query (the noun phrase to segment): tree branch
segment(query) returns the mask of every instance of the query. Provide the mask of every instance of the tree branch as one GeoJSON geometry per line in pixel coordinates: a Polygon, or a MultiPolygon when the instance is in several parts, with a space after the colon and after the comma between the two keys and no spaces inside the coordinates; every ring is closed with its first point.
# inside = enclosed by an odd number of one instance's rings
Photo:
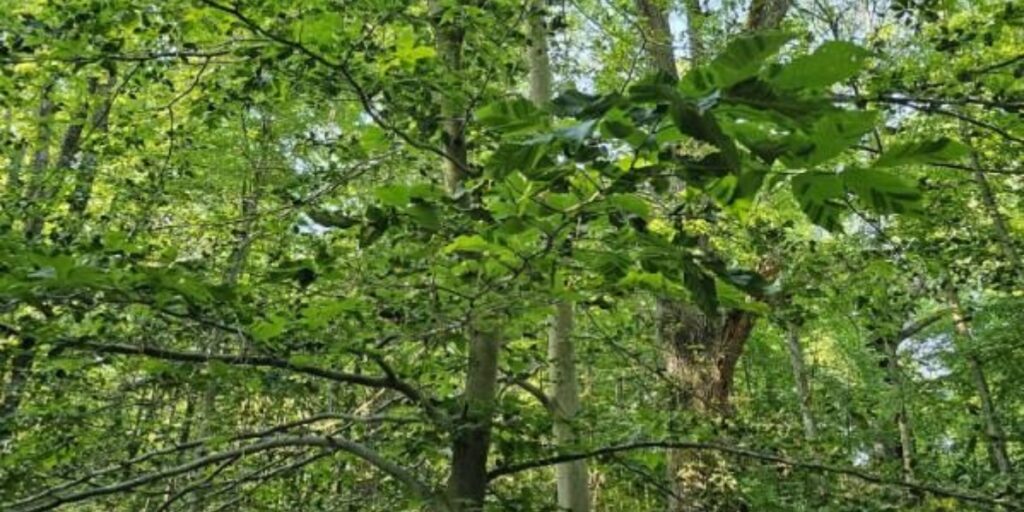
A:
{"type": "Polygon", "coordinates": [[[355,384],[373,388],[388,389],[396,391],[415,403],[423,407],[433,420],[443,421],[444,415],[429,402],[418,389],[399,379],[391,369],[378,358],[373,359],[385,369],[386,376],[382,377],[348,373],[302,364],[298,364],[285,360],[267,356],[223,354],[207,354],[198,352],[176,351],[150,346],[141,346],[112,343],[102,343],[83,340],[70,342],[68,346],[83,348],[105,353],[142,356],[171,361],[206,364],[214,361],[232,365],[280,369],[343,383],[355,384]]]}
{"type": "Polygon", "coordinates": [[[921,483],[915,483],[883,477],[847,467],[834,466],[815,462],[800,461],[773,454],[754,451],[742,448],[712,443],[659,441],[644,441],[607,447],[584,452],[563,454],[537,460],[500,466],[488,472],[488,479],[492,480],[529,470],[550,466],[562,463],[612,455],[624,452],[648,449],[674,449],[716,451],[750,459],[774,463],[790,467],[844,475],[874,484],[907,488],[945,497],[992,506],[1000,506],[1010,510],[1024,510],[1021,505],[1006,500],[974,494],[950,488],[921,483]]]}
{"type": "Polygon", "coordinates": [[[204,4],[214,9],[230,15],[238,20],[254,33],[291,48],[321,64],[337,70],[342,78],[355,93],[368,116],[380,127],[396,135],[408,144],[414,147],[434,154],[450,162],[468,175],[472,174],[465,164],[443,150],[426,143],[418,141],[383,118],[374,106],[371,96],[357,81],[351,71],[341,62],[335,62],[312,50],[300,43],[278,35],[264,28],[236,8],[221,4],[212,0],[199,0],[204,4]]]}
{"type": "Polygon", "coordinates": [[[376,452],[360,444],[344,439],[326,436],[277,436],[244,446],[204,456],[182,464],[119,482],[67,494],[50,496],[51,500],[21,509],[13,509],[22,512],[41,512],[55,509],[63,505],[85,501],[96,497],[125,492],[150,483],[189,472],[206,466],[271,450],[290,447],[317,447],[330,450],[341,450],[361,458],[406,486],[420,497],[427,499],[435,499],[434,493],[429,486],[404,468],[384,458],[376,452]]]}

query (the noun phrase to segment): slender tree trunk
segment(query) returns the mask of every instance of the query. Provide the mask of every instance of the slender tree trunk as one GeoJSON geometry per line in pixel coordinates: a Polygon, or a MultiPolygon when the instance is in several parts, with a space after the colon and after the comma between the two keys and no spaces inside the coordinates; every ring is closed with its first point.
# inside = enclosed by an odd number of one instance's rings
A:
{"type": "MultiPolygon", "coordinates": [[[[573,421],[578,412],[579,404],[574,342],[572,338],[574,315],[574,307],[571,301],[560,300],[555,304],[551,319],[548,349],[548,357],[550,386],[548,392],[554,418],[553,434],[556,447],[563,449],[571,448],[576,440],[573,421]]],[[[545,18],[546,0],[535,0],[531,6],[529,26],[530,99],[536,106],[543,106],[550,101],[552,93],[552,79],[545,18]]],[[[574,512],[587,512],[590,507],[587,465],[585,459],[556,465],[556,480],[557,502],[559,509],[574,512]]]]}
{"type": "Polygon", "coordinates": [[[898,344],[903,339],[899,339],[894,342],[888,342],[885,346],[890,381],[895,388],[899,402],[896,420],[900,444],[901,471],[905,482],[911,482],[915,480],[916,445],[915,438],[907,404],[906,384],[898,358],[897,348],[898,344]]]}
{"type": "Polygon", "coordinates": [[[751,31],[775,28],[779,26],[785,17],[788,10],[794,0],[752,0],[747,12],[746,30],[751,31]]]}
{"type": "Polygon", "coordinates": [[[548,30],[546,20],[546,14],[547,0],[532,0],[529,21],[529,44],[528,49],[530,86],[529,91],[531,101],[538,106],[542,106],[550,101],[552,94],[552,76],[548,40],[548,30]]]}
{"type": "Polygon", "coordinates": [[[25,142],[17,137],[13,125],[13,116],[12,111],[9,107],[5,112],[5,122],[7,126],[7,136],[14,149],[11,155],[7,170],[7,177],[5,183],[5,195],[13,199],[20,196],[21,188],[22,184],[21,179],[21,173],[24,163],[25,155],[27,151],[25,142]]]}
{"type": "MultiPolygon", "coordinates": [[[[579,410],[579,398],[576,373],[574,344],[571,336],[573,327],[573,303],[562,300],[555,305],[548,347],[549,371],[551,383],[551,401],[554,418],[554,436],[557,447],[571,447],[576,440],[573,421],[579,410]]],[[[576,512],[584,512],[589,510],[588,475],[585,460],[557,464],[556,468],[558,509],[576,512]]]]}
{"type": "MultiPolygon", "coordinates": [[[[971,346],[960,350],[968,365],[971,379],[982,405],[982,415],[985,426],[985,430],[991,460],[1000,474],[1009,475],[1012,471],[1012,465],[1008,455],[1005,441],[1006,437],[995,408],[984,372],[982,363],[971,346]]],[[[947,293],[957,334],[964,341],[973,342],[973,335],[967,319],[964,315],[959,299],[955,291],[950,289],[947,293]]]]}
{"type": "MultiPolygon", "coordinates": [[[[24,397],[24,392],[29,382],[32,369],[34,365],[35,339],[29,335],[21,335],[17,353],[12,360],[9,380],[5,383],[3,398],[0,404],[0,445],[4,444],[13,434],[14,418],[24,397]]],[[[52,133],[51,123],[54,106],[50,98],[52,83],[43,87],[37,117],[38,126],[36,148],[33,156],[29,186],[26,192],[26,199],[29,203],[29,214],[25,226],[26,239],[31,242],[35,237],[30,227],[35,216],[40,214],[37,205],[31,204],[41,193],[44,183],[46,171],[49,164],[52,133]]]]}
{"type": "Polygon", "coordinates": [[[789,324],[786,328],[786,342],[799,404],[805,439],[811,441],[817,438],[817,428],[811,404],[812,397],[807,374],[803,352],[799,337],[799,327],[789,324]]]}
{"type": "MultiPolygon", "coordinates": [[[[461,414],[456,417],[452,439],[452,458],[447,490],[448,505],[455,511],[482,511],[487,491],[487,462],[490,446],[492,422],[495,405],[501,339],[492,319],[476,318],[467,332],[468,352],[465,388],[463,393],[461,414]]],[[[465,111],[457,96],[442,93],[439,101],[442,120],[445,182],[449,195],[456,196],[462,192],[462,182],[467,176],[468,162],[465,135],[465,111]]],[[[454,86],[458,85],[462,69],[462,50],[464,35],[460,12],[455,12],[453,16],[445,16],[445,9],[461,9],[458,4],[447,7],[433,0],[430,5],[434,26],[437,51],[454,86]]]]}
{"type": "Polygon", "coordinates": [[[990,184],[982,168],[977,150],[972,145],[970,149],[971,163],[975,170],[973,178],[979,189],[984,207],[992,221],[1000,247],[1018,278],[1023,276],[1024,270],[1021,266],[1021,261],[1015,247],[1004,217],[999,209],[997,200],[990,184]]]}
{"type": "Polygon", "coordinates": [[[29,381],[34,359],[35,338],[24,334],[21,339],[11,365],[10,376],[5,386],[3,399],[0,405],[0,451],[3,451],[4,445],[14,432],[14,418],[23,399],[23,395],[29,381]]]}
{"type": "Polygon", "coordinates": [[[898,401],[898,409],[892,421],[896,424],[898,438],[896,442],[891,441],[888,428],[883,425],[878,429],[886,434],[876,444],[876,451],[883,459],[894,459],[898,457],[900,461],[901,471],[904,481],[911,482],[915,479],[915,471],[916,441],[908,405],[907,386],[899,364],[897,348],[902,341],[916,335],[943,317],[947,312],[941,309],[908,324],[894,335],[879,335],[870,344],[879,354],[879,367],[885,371],[885,381],[890,386],[898,401]]]}
{"type": "Polygon", "coordinates": [[[52,117],[54,106],[50,97],[52,91],[53,83],[44,87],[37,116],[38,126],[37,147],[32,160],[31,174],[25,196],[28,214],[25,220],[24,230],[26,240],[33,241],[36,237],[42,222],[42,211],[39,202],[42,197],[45,185],[45,180],[50,160],[50,148],[52,136],[52,117]]]}

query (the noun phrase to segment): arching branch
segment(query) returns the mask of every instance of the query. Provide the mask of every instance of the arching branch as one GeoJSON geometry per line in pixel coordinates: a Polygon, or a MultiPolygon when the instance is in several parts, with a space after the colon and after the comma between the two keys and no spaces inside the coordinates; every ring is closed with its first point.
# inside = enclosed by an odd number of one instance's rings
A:
{"type": "Polygon", "coordinates": [[[421,392],[410,384],[399,379],[394,371],[378,357],[373,358],[375,362],[385,372],[385,376],[372,376],[342,372],[310,365],[298,364],[289,361],[268,356],[224,354],[210,354],[188,351],[177,351],[151,346],[144,346],[113,343],[102,343],[85,340],[69,342],[69,347],[88,349],[98,352],[133,356],[142,356],[171,361],[204,364],[218,362],[233,365],[279,369],[320,378],[336,382],[359,385],[374,388],[394,390],[425,409],[432,419],[443,422],[444,414],[435,408],[421,392]]]}
{"type": "Polygon", "coordinates": [[[497,467],[488,473],[488,478],[492,480],[530,470],[578,460],[609,456],[625,452],[650,449],[667,449],[709,451],[715,451],[750,459],[773,463],[795,468],[844,475],[874,484],[907,488],[949,498],[992,506],[1000,506],[1010,510],[1024,510],[1021,505],[1010,501],[970,493],[951,488],[922,483],[915,483],[883,477],[851,468],[793,459],[774,454],[755,451],[737,447],[712,443],[660,441],[642,441],[596,449],[591,451],[563,454],[541,459],[497,467]]]}
{"type": "Polygon", "coordinates": [[[93,498],[130,491],[138,487],[179,475],[204,467],[263,452],[282,448],[301,447],[313,447],[347,452],[369,463],[406,486],[417,495],[426,499],[434,499],[434,494],[430,487],[404,468],[387,459],[364,445],[341,438],[326,436],[276,436],[258,442],[200,457],[178,465],[111,484],[94,487],[77,492],[47,495],[45,501],[29,504],[23,508],[14,508],[9,505],[3,508],[20,512],[41,512],[55,509],[67,504],[82,502],[93,498]]]}

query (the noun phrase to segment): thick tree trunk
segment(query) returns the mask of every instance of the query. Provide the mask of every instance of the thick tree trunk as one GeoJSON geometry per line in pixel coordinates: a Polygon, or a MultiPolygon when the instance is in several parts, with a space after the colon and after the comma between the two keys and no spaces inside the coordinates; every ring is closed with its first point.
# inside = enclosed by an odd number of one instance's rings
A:
{"type": "MultiPolygon", "coordinates": [[[[492,418],[494,413],[501,339],[499,331],[492,325],[482,328],[486,320],[478,318],[468,333],[468,358],[461,414],[456,418],[452,438],[452,458],[447,490],[448,505],[455,511],[482,511],[487,490],[487,462],[490,446],[492,418]]],[[[468,164],[465,134],[465,110],[455,96],[442,93],[439,102],[443,133],[443,150],[445,154],[445,182],[449,195],[454,196],[460,195],[468,164]]],[[[460,79],[462,68],[463,27],[459,23],[460,15],[444,16],[446,8],[459,9],[458,5],[447,7],[433,0],[430,5],[434,25],[436,50],[454,84],[460,79]]]]}
{"type": "MultiPolygon", "coordinates": [[[[678,383],[673,400],[675,409],[684,408],[701,415],[720,416],[731,414],[729,401],[736,366],[756,319],[746,311],[729,311],[718,317],[709,316],[693,305],[681,304],[666,298],[658,298],[656,314],[660,342],[665,354],[666,370],[678,383]]],[[[640,17],[649,61],[655,69],[670,76],[678,78],[668,17],[665,7],[654,0],[635,0],[640,17]]],[[[691,460],[695,455],[679,450],[668,450],[666,468],[670,484],[669,511],[697,510],[704,507],[679,476],[689,464],[702,465],[701,461],[691,460]]],[[[699,65],[705,56],[700,26],[706,16],[698,0],[684,0],[688,24],[687,32],[693,66],[699,65]]],[[[748,17],[747,30],[774,28],[784,17],[790,4],[789,0],[763,0],[752,3],[752,8],[770,11],[770,15],[752,12],[748,17]]],[[[761,263],[772,276],[779,269],[773,262],[766,260],[761,263]]]]}
{"type": "Polygon", "coordinates": [[[799,337],[799,327],[791,324],[786,326],[786,342],[799,404],[805,440],[811,441],[817,438],[817,427],[811,403],[812,399],[803,352],[799,337]]]}
{"type": "MultiPolygon", "coordinates": [[[[1006,437],[995,408],[984,372],[982,362],[970,347],[958,351],[965,357],[970,373],[970,377],[982,406],[982,414],[990,457],[994,466],[1002,475],[1009,475],[1013,469],[1006,447],[1006,437]]],[[[967,319],[964,314],[956,292],[951,289],[947,293],[957,334],[963,341],[973,342],[973,336],[967,319]]]]}
{"type": "Polygon", "coordinates": [[[497,382],[498,361],[501,343],[497,333],[489,330],[475,330],[469,334],[469,353],[467,374],[462,406],[462,413],[459,417],[453,433],[452,466],[448,486],[448,497],[453,508],[458,511],[475,511],[482,510],[487,488],[487,460],[490,446],[491,424],[494,411],[497,382]]]}
{"type": "Polygon", "coordinates": [[[636,7],[641,19],[641,27],[643,42],[648,57],[654,70],[670,75],[674,78],[678,78],[678,72],[676,68],[673,40],[668,19],[668,14],[664,5],[657,0],[635,0],[636,7]]]}

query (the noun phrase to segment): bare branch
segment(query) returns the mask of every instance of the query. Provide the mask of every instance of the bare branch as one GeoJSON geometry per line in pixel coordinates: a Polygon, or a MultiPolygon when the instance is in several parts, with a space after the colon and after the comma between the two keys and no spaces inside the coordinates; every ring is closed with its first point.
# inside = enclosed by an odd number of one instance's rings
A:
{"type": "Polygon", "coordinates": [[[741,457],[803,469],[844,475],[874,484],[907,488],[949,498],[992,506],[1000,506],[1010,510],[1024,510],[1021,505],[1010,501],[960,491],[950,487],[908,482],[879,476],[851,468],[797,460],[773,454],[713,443],[660,441],[645,441],[606,447],[584,452],[563,454],[541,459],[497,467],[488,472],[488,478],[492,480],[521,472],[568,462],[612,455],[624,452],[648,449],[671,449],[716,451],[741,457]]]}
{"type": "MultiPolygon", "coordinates": [[[[214,361],[227,364],[242,366],[272,368],[280,369],[321,378],[337,382],[353,384],[374,388],[390,389],[399,392],[411,401],[424,407],[433,419],[443,419],[443,415],[430,404],[420,391],[411,385],[398,379],[390,367],[382,365],[388,375],[382,377],[348,373],[307,365],[293,363],[289,361],[268,356],[223,354],[207,354],[198,352],[178,351],[149,346],[141,346],[113,343],[101,343],[84,340],[71,342],[69,346],[83,348],[105,353],[142,356],[172,361],[206,364],[214,361]]],[[[379,358],[374,358],[378,365],[383,364],[379,358]]]]}
{"type": "Polygon", "coordinates": [[[49,496],[49,500],[20,509],[14,509],[10,504],[4,508],[28,512],[40,512],[55,509],[63,505],[85,501],[97,497],[129,491],[147,484],[186,473],[210,465],[275,449],[293,447],[315,447],[331,450],[345,451],[362,459],[394,478],[419,496],[428,499],[435,499],[434,493],[429,486],[404,468],[386,459],[376,452],[363,445],[341,438],[326,436],[277,436],[244,446],[200,457],[182,464],[112,484],[90,488],[78,492],[49,496]]]}

